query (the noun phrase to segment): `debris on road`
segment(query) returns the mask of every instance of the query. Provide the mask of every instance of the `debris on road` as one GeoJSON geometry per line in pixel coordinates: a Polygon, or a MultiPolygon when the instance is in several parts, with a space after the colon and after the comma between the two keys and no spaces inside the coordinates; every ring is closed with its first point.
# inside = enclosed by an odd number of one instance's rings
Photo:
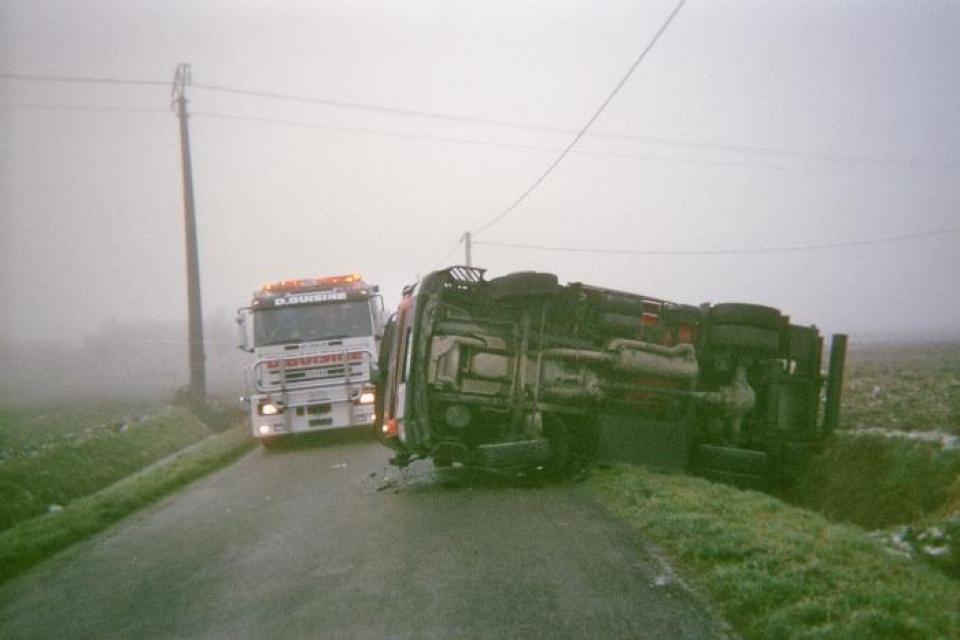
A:
{"type": "Polygon", "coordinates": [[[397,487],[398,483],[394,480],[389,478],[384,478],[384,483],[377,487],[376,491],[380,492],[389,489],[397,487]]]}

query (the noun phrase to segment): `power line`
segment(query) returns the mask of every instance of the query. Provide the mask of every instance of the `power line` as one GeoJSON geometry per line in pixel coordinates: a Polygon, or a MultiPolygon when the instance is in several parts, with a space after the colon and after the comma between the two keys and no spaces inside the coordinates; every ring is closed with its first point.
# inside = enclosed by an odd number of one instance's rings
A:
{"type": "Polygon", "coordinates": [[[814,244],[764,248],[717,249],[697,250],[646,250],[569,247],[478,241],[474,244],[496,247],[515,249],[578,253],[637,255],[680,256],[689,255],[728,255],[794,253],[837,249],[842,248],[888,244],[948,235],[960,233],[960,226],[867,240],[859,240],[814,244]]]}
{"type": "Polygon", "coordinates": [[[860,163],[939,167],[945,169],[952,168],[950,163],[922,162],[907,158],[872,156],[861,154],[830,153],[804,150],[732,143],[723,143],[707,141],[682,140],[653,136],[606,132],[591,132],[590,137],[624,141],[641,142],[657,145],[767,156],[784,156],[792,158],[860,163]]]}
{"type": "MultiPolygon", "coordinates": [[[[215,92],[311,104],[407,117],[454,122],[551,134],[568,135],[575,132],[568,128],[507,120],[421,110],[305,96],[295,94],[271,92],[207,84],[193,84],[194,88],[215,92]]],[[[751,154],[838,161],[890,164],[913,164],[949,169],[954,167],[937,163],[918,163],[910,159],[875,157],[856,154],[841,154],[753,145],[674,139],[656,136],[611,132],[590,131],[587,135],[592,138],[644,143],[665,146],[751,154]]]]}
{"type": "MultiPolygon", "coordinates": [[[[612,132],[590,131],[586,137],[673,147],[769,156],[786,156],[791,158],[860,163],[881,164],[920,169],[955,170],[956,163],[922,162],[912,158],[879,157],[857,154],[840,154],[764,146],[689,140],[681,140],[654,136],[612,132]]],[[[209,84],[191,84],[194,88],[214,92],[304,103],[407,117],[445,121],[553,134],[570,135],[574,130],[562,127],[395,107],[351,101],[346,101],[256,90],[209,84]]],[[[169,82],[147,79],[126,79],[102,77],[58,76],[31,74],[0,74],[0,79],[60,83],[150,86],[169,86],[169,82]]]]}
{"type": "Polygon", "coordinates": [[[0,107],[14,109],[64,111],[97,112],[121,112],[144,113],[160,113],[169,114],[169,110],[165,109],[145,107],[122,107],[92,106],[72,104],[46,104],[24,103],[6,103],[0,105],[0,107]]]}
{"type": "Polygon", "coordinates": [[[290,94],[243,89],[211,84],[193,84],[194,88],[215,92],[311,104],[417,118],[440,120],[512,128],[519,128],[552,133],[565,133],[564,129],[555,127],[526,124],[502,120],[395,107],[350,101],[345,101],[290,94]]]}
{"type": "Polygon", "coordinates": [[[622,88],[680,11],[686,0],[679,0],[676,6],[660,28],[653,37],[612,91],[588,121],[567,146],[537,179],[509,206],[502,212],[480,227],[472,231],[472,235],[477,235],[496,224],[519,206],[553,171],[586,133],[592,125],[622,88]]]}
{"type": "Polygon", "coordinates": [[[457,251],[462,243],[462,240],[458,240],[457,243],[452,246],[450,250],[441,257],[440,262],[443,262],[454,253],[457,251]]]}
{"type": "Polygon", "coordinates": [[[32,74],[18,74],[0,73],[0,79],[41,82],[62,83],[87,84],[125,85],[142,86],[163,86],[168,87],[170,83],[166,81],[138,79],[125,79],[101,77],[66,76],[59,76],[32,74]]]}
{"type": "MultiPolygon", "coordinates": [[[[250,122],[334,132],[352,133],[390,138],[421,140],[541,152],[558,152],[563,148],[556,146],[497,142],[466,137],[397,132],[365,127],[320,124],[266,117],[238,115],[207,111],[193,111],[190,117],[196,117],[250,122]]],[[[586,156],[616,158],[665,164],[680,164],[796,172],[814,172],[865,176],[886,175],[875,171],[823,166],[796,166],[768,163],[756,163],[688,157],[679,157],[574,149],[570,153],[586,156]]],[[[169,113],[168,109],[148,107],[133,107],[66,104],[15,103],[0,103],[0,108],[47,111],[105,112],[128,113],[169,113]]],[[[934,164],[929,167],[919,166],[906,166],[910,170],[930,175],[930,171],[939,175],[952,177],[957,165],[934,164]]]]}
{"type": "Polygon", "coordinates": [[[462,243],[462,238],[461,238],[442,256],[431,264],[435,265],[444,266],[448,260],[454,253],[458,251],[462,243]]]}
{"type": "MultiPolygon", "coordinates": [[[[360,127],[337,125],[327,125],[256,116],[245,116],[206,111],[193,111],[192,116],[226,120],[243,121],[326,131],[354,133],[383,137],[457,143],[508,149],[557,152],[562,151],[563,147],[553,146],[499,142],[454,136],[407,133],[360,127]]],[[[766,169],[778,171],[814,171],[860,175],[880,175],[875,172],[819,166],[792,166],[779,164],[742,162],[696,158],[688,158],[574,149],[570,153],[587,156],[619,158],[651,162],[674,164],[691,164],[707,166],[766,169]]],[[[949,169],[956,170],[956,165],[944,165],[940,173],[944,173],[949,169]]],[[[913,171],[924,171],[919,166],[913,171]]]]}

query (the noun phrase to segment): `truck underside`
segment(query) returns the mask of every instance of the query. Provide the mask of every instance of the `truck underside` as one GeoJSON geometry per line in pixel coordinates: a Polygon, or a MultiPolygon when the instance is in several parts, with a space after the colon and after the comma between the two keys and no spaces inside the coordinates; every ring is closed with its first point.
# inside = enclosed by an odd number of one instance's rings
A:
{"type": "MultiPolygon", "coordinates": [[[[384,444],[397,450],[396,463],[403,465],[415,457],[432,457],[440,467],[456,462],[486,467],[544,466],[562,475],[598,457],[638,459],[653,465],[688,468],[708,476],[747,485],[790,480],[835,420],[835,409],[830,409],[824,422],[819,417],[824,378],[820,375],[822,340],[816,328],[793,325],[776,308],[738,303],[692,306],[575,283],[561,286],[553,274],[521,272],[485,281],[482,270],[457,267],[429,274],[420,284],[404,324],[410,331],[385,343],[380,364],[384,386],[405,378],[400,415],[392,406],[378,407],[379,433],[384,444]]],[[[841,375],[844,338],[835,341],[833,375],[841,375]]],[[[836,405],[840,385],[830,385],[831,402],[836,405]]]]}

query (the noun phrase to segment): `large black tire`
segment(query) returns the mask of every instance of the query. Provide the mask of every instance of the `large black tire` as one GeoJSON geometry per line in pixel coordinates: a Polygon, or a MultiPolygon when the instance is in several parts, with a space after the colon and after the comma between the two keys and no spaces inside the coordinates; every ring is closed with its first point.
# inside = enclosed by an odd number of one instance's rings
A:
{"type": "Polygon", "coordinates": [[[781,343],[781,336],[776,330],[733,324],[715,324],[711,327],[709,343],[711,347],[730,347],[738,349],[748,349],[769,354],[779,354],[781,343]]]}
{"type": "Polygon", "coordinates": [[[642,317],[613,313],[602,313],[598,315],[597,321],[600,329],[606,334],[627,337],[635,337],[642,328],[642,317]]]}
{"type": "Polygon", "coordinates": [[[711,306],[709,313],[711,321],[717,324],[736,325],[742,325],[764,329],[779,331],[785,326],[783,317],[778,309],[766,306],[742,303],[721,303],[711,306]]]}
{"type": "Polygon", "coordinates": [[[590,297],[591,302],[591,306],[602,312],[631,316],[640,317],[648,310],[643,298],[634,295],[611,292],[606,292],[590,297]]]}
{"type": "Polygon", "coordinates": [[[673,324],[681,323],[692,324],[697,324],[701,318],[701,312],[700,308],[690,305],[676,304],[669,304],[664,307],[661,313],[663,319],[666,323],[673,324]]]}
{"type": "Polygon", "coordinates": [[[548,476],[553,479],[560,479],[568,474],[571,461],[570,440],[570,436],[566,423],[555,423],[552,427],[547,430],[546,434],[551,446],[551,456],[548,465],[548,476]]]}
{"type": "Polygon", "coordinates": [[[527,271],[508,274],[488,281],[485,288],[487,295],[493,298],[548,295],[553,294],[560,290],[558,279],[555,274],[527,271]]]}
{"type": "Polygon", "coordinates": [[[595,461],[599,442],[599,426],[596,420],[584,416],[579,418],[554,416],[544,417],[550,421],[545,424],[544,434],[551,443],[551,458],[549,464],[549,476],[555,480],[570,476],[587,467],[595,461]]]}

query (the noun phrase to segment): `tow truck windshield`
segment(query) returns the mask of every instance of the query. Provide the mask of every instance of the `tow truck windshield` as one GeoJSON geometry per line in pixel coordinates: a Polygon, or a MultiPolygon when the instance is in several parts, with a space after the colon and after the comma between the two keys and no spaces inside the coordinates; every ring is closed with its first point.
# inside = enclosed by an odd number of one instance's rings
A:
{"type": "Polygon", "coordinates": [[[354,337],[369,336],[372,332],[372,321],[370,307],[366,300],[353,300],[348,301],[270,308],[257,310],[256,331],[256,346],[262,346],[354,337]]]}

